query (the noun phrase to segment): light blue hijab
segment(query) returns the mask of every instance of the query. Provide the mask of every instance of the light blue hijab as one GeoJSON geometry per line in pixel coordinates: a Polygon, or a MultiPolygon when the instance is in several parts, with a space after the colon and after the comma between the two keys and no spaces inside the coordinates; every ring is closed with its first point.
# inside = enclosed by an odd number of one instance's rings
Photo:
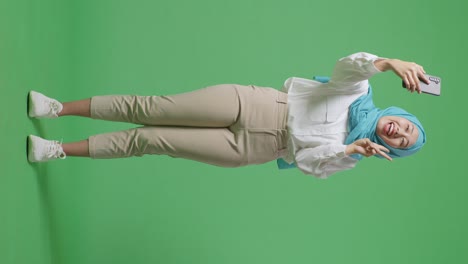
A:
{"type": "MultiPolygon", "coordinates": [[[[422,148],[426,141],[426,137],[425,132],[421,123],[415,116],[400,108],[396,107],[390,107],[383,110],[376,108],[372,100],[372,96],[373,94],[371,86],[369,86],[368,93],[360,97],[350,105],[349,109],[348,126],[349,134],[345,140],[345,144],[348,145],[361,138],[369,138],[371,141],[384,146],[391,151],[387,153],[390,157],[395,158],[408,156],[413,154],[422,148]],[[382,116],[397,116],[405,118],[414,123],[419,131],[419,135],[417,141],[411,147],[404,149],[393,148],[386,144],[376,133],[376,128],[378,121],[382,116]]],[[[278,169],[296,168],[295,163],[289,164],[281,158],[277,160],[278,169]]],[[[325,83],[329,81],[329,77],[316,76],[314,79],[320,82],[325,83]]],[[[363,156],[359,154],[354,154],[350,156],[360,161],[363,156]]],[[[380,158],[384,158],[379,155],[374,155],[380,158]]]]}
{"type": "MultiPolygon", "coordinates": [[[[415,116],[400,108],[396,107],[390,107],[382,110],[374,106],[372,99],[372,88],[369,86],[367,95],[363,95],[353,102],[349,108],[348,129],[349,133],[345,141],[346,145],[350,144],[359,139],[364,138],[369,138],[371,141],[384,146],[390,150],[389,156],[395,158],[408,156],[413,154],[422,148],[426,141],[426,137],[425,132],[421,123],[415,116]],[[395,148],[388,146],[376,133],[376,128],[378,121],[383,116],[397,116],[405,118],[412,122],[416,126],[419,131],[419,135],[417,140],[411,147],[403,149],[395,148]]],[[[359,160],[362,159],[362,155],[358,154],[353,154],[352,157],[359,160]]],[[[379,154],[375,156],[382,158],[379,154]]]]}

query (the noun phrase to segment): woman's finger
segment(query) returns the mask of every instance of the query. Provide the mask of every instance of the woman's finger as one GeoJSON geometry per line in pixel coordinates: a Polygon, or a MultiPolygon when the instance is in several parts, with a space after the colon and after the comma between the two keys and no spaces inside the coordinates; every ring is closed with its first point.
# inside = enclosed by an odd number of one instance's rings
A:
{"type": "Polygon", "coordinates": [[[369,138],[365,138],[364,137],[363,142],[366,146],[367,149],[369,147],[372,146],[372,142],[369,138]]]}
{"type": "Polygon", "coordinates": [[[382,156],[387,159],[387,160],[392,161],[392,158],[384,152],[380,150],[377,150],[378,154],[382,156]]]}
{"type": "Polygon", "coordinates": [[[390,151],[390,150],[383,146],[376,143],[374,143],[374,147],[375,149],[389,153],[390,151]]]}
{"type": "Polygon", "coordinates": [[[379,145],[379,149],[382,151],[389,153],[390,153],[390,150],[383,146],[379,145]]]}
{"type": "Polygon", "coordinates": [[[413,79],[411,75],[411,74],[408,73],[406,76],[407,80],[408,78],[409,86],[407,86],[408,90],[411,92],[415,91],[414,90],[415,84],[413,79]]]}
{"type": "Polygon", "coordinates": [[[403,80],[405,84],[407,90],[410,91],[410,84],[409,80],[405,75],[403,79],[403,80]]]}
{"type": "Polygon", "coordinates": [[[415,80],[415,90],[417,93],[421,93],[420,84],[419,78],[418,76],[418,72],[419,71],[415,70],[411,73],[413,73],[413,77],[412,75],[414,82],[415,80]]]}
{"type": "Polygon", "coordinates": [[[387,148],[383,146],[376,143],[373,143],[373,153],[376,154],[375,152],[380,155],[389,160],[390,161],[392,161],[392,159],[388,154],[386,154],[390,152],[387,148]],[[387,153],[385,153],[386,151],[387,153]]]}
{"type": "Polygon", "coordinates": [[[366,157],[370,157],[376,154],[376,153],[373,152],[377,152],[375,150],[368,146],[366,147],[360,147],[357,149],[359,154],[360,154],[366,157]]]}
{"type": "Polygon", "coordinates": [[[425,72],[422,68],[421,66],[421,71],[420,71],[418,76],[424,83],[429,84],[430,84],[430,82],[426,75],[425,76],[425,72]]]}

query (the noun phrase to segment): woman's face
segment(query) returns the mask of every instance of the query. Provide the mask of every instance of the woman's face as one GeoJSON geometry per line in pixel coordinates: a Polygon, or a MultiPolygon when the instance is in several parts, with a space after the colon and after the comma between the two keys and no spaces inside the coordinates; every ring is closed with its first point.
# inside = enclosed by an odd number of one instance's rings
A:
{"type": "Polygon", "coordinates": [[[379,137],[387,144],[392,147],[397,148],[404,149],[412,146],[417,140],[419,135],[419,131],[415,124],[405,118],[400,117],[396,116],[383,116],[378,120],[376,132],[379,137]]]}

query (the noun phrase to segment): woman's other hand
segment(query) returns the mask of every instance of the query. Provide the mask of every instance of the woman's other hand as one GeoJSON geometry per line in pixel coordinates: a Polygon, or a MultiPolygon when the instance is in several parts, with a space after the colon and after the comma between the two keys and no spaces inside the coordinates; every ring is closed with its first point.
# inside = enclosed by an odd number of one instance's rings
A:
{"type": "Polygon", "coordinates": [[[421,94],[420,84],[419,79],[429,85],[429,81],[425,74],[426,72],[422,66],[412,62],[403,61],[398,59],[379,59],[374,62],[374,66],[381,71],[385,71],[390,69],[403,80],[405,84],[408,91],[412,92],[416,91],[421,94]]]}
{"type": "Polygon", "coordinates": [[[369,139],[367,138],[363,138],[365,139],[360,139],[347,146],[345,152],[347,155],[356,154],[360,154],[366,157],[369,157],[378,154],[390,161],[393,159],[384,152],[389,152],[389,150],[383,146],[380,145],[373,142],[369,139]]]}

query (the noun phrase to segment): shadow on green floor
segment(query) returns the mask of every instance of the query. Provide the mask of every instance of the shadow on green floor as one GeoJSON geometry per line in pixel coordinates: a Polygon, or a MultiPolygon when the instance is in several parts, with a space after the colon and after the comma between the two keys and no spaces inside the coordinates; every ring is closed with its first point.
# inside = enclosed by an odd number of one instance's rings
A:
{"type": "Polygon", "coordinates": [[[45,137],[45,131],[43,126],[40,121],[40,120],[32,118],[29,119],[32,121],[33,125],[36,135],[43,137],[45,137]]]}
{"type": "Polygon", "coordinates": [[[44,246],[49,249],[51,263],[58,263],[55,261],[60,259],[59,252],[60,252],[59,243],[59,237],[56,230],[58,213],[57,212],[56,203],[53,202],[53,196],[50,187],[51,186],[49,174],[49,163],[30,163],[30,165],[33,169],[37,183],[38,193],[38,203],[40,208],[39,212],[40,212],[39,218],[42,224],[42,228],[43,236],[48,245],[44,246]]]}

